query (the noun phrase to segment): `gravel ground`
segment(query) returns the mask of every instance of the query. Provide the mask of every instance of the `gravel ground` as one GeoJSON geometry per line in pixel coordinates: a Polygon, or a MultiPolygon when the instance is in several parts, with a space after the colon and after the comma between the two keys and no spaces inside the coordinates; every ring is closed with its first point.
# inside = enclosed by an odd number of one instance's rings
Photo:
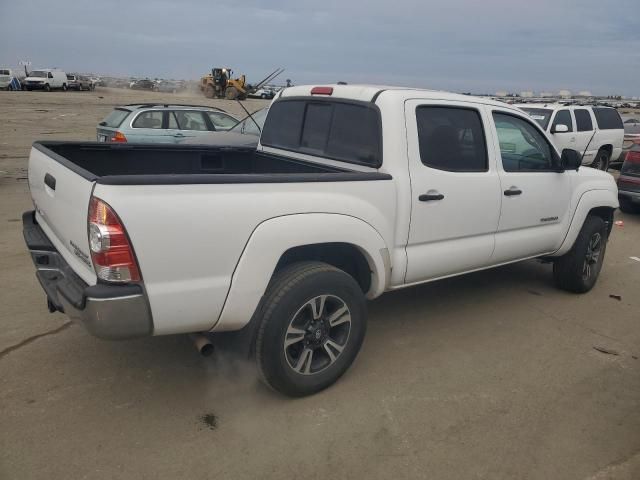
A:
{"type": "MultiPolygon", "coordinates": [[[[230,479],[335,478],[522,479],[640,479],[640,263],[629,257],[640,257],[640,216],[616,215],[625,225],[614,227],[600,281],[591,293],[579,297],[553,289],[550,266],[532,261],[388,294],[370,304],[370,324],[365,346],[351,370],[332,388],[313,397],[293,400],[275,394],[258,383],[253,365],[227,351],[208,359],[200,358],[185,335],[114,343],[98,340],[60,314],[49,314],[22,241],[20,217],[31,205],[25,176],[30,143],[37,139],[93,140],[96,124],[116,105],[146,100],[217,105],[241,116],[242,111],[235,103],[192,96],[100,89],[94,92],[0,92],[0,306],[0,479],[145,479],[210,478],[230,479]]],[[[258,100],[245,103],[254,111],[265,103],[258,100]]]]}

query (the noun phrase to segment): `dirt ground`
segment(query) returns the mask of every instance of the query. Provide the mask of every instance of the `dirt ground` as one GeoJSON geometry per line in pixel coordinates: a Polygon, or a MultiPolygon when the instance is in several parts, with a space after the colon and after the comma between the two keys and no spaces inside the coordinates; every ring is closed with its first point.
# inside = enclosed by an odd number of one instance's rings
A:
{"type": "MultiPolygon", "coordinates": [[[[61,314],[49,314],[21,236],[21,212],[32,208],[25,176],[30,143],[37,139],[94,140],[96,124],[116,105],[142,101],[194,102],[220,106],[241,116],[237,103],[123,90],[100,89],[95,92],[0,92],[0,465],[0,479],[283,479],[288,478],[563,479],[639,479],[640,471],[640,263],[629,257],[640,257],[640,216],[616,215],[625,225],[614,227],[601,277],[593,292],[579,297],[553,289],[550,266],[532,261],[389,294],[370,304],[369,332],[362,351],[351,370],[333,388],[312,397],[292,401],[268,390],[257,381],[253,365],[228,352],[206,359],[200,358],[186,336],[177,336],[120,342],[99,341],[61,314]]],[[[264,102],[250,100],[247,108],[258,109],[264,102]]]]}

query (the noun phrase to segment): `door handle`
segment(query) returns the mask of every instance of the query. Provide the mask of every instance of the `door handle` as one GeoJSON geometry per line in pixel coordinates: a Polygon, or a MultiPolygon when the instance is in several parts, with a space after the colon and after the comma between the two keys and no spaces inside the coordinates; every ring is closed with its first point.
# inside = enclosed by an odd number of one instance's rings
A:
{"type": "Polygon", "coordinates": [[[522,190],[521,190],[516,187],[512,187],[509,189],[504,191],[504,195],[507,196],[517,196],[522,194],[522,190]]]}
{"type": "Polygon", "coordinates": [[[48,186],[51,190],[55,190],[56,186],[56,181],[55,177],[54,177],[48,173],[47,173],[44,178],[44,182],[46,186],[48,186]]]}
{"type": "Polygon", "coordinates": [[[174,137],[185,137],[185,135],[181,133],[176,133],[178,134],[174,134],[174,137]]]}
{"type": "Polygon", "coordinates": [[[419,196],[419,201],[425,202],[430,201],[439,201],[444,199],[444,195],[442,194],[424,194],[419,196]]]}

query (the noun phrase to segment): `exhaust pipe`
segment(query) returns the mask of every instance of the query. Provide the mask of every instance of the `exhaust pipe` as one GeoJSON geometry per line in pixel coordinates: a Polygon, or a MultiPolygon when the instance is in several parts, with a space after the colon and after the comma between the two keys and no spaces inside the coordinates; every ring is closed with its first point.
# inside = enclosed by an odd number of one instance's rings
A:
{"type": "Polygon", "coordinates": [[[199,353],[204,357],[208,357],[212,355],[214,351],[214,347],[208,337],[201,333],[197,333],[195,334],[191,334],[189,335],[199,353]]]}

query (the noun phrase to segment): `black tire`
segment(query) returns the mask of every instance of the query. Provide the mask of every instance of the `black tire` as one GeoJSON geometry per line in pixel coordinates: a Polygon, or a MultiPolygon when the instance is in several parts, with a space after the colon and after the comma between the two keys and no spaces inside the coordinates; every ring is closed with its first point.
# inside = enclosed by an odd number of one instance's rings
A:
{"type": "Polygon", "coordinates": [[[268,288],[258,316],[258,330],[255,347],[257,365],[262,380],[273,389],[288,396],[298,397],[313,394],[330,386],[338,380],[350,366],[360,350],[366,331],[366,302],[358,283],[348,274],[330,265],[319,262],[300,262],[284,268],[274,276],[268,288]],[[312,303],[320,314],[316,317],[312,303]],[[342,350],[334,349],[331,345],[337,345],[342,350]],[[329,321],[336,323],[332,328],[329,321]],[[289,333],[294,330],[301,333],[289,333]]]}
{"type": "Polygon", "coordinates": [[[640,205],[633,202],[629,199],[625,197],[620,196],[619,198],[620,210],[625,213],[633,214],[636,213],[640,213],[640,205]]]}
{"type": "Polygon", "coordinates": [[[608,171],[611,157],[611,153],[606,149],[603,148],[598,151],[594,160],[591,165],[592,168],[594,168],[605,171],[608,171]]]}
{"type": "Polygon", "coordinates": [[[225,91],[225,98],[228,100],[234,100],[238,97],[239,93],[237,89],[234,87],[227,87],[225,91]]]}
{"type": "Polygon", "coordinates": [[[586,219],[580,232],[572,248],[568,253],[554,261],[553,272],[556,285],[560,289],[576,293],[585,293],[591,290],[595,284],[603,264],[608,237],[606,224],[602,218],[590,215],[586,219]],[[599,243],[595,238],[599,237],[599,243]],[[593,257],[597,252],[597,258],[593,257]]]}
{"type": "Polygon", "coordinates": [[[50,92],[51,90],[51,88],[49,84],[47,84],[49,83],[45,84],[44,89],[46,92],[50,92]]]}
{"type": "Polygon", "coordinates": [[[63,83],[62,87],[62,91],[66,91],[65,92],[68,90],[67,85],[66,83],[63,83]]]}
{"type": "Polygon", "coordinates": [[[263,99],[267,99],[267,95],[263,93],[262,95],[261,93],[261,98],[263,99]]]}

